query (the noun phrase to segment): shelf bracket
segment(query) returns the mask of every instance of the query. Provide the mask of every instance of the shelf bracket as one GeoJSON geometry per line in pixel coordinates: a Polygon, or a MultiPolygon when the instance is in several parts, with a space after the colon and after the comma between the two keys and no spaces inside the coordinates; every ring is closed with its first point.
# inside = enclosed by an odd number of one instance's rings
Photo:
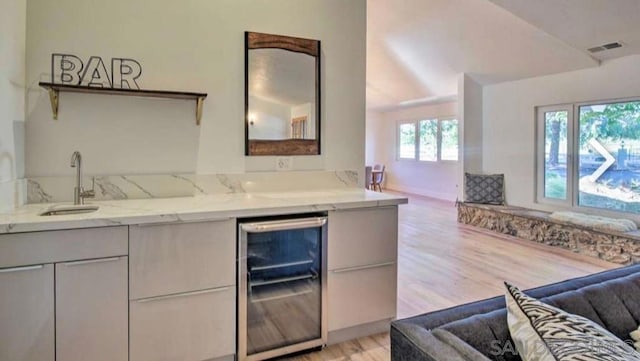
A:
{"type": "Polygon", "coordinates": [[[198,97],[196,101],[196,125],[199,126],[200,126],[202,114],[204,97],[198,97]]]}
{"type": "Polygon", "coordinates": [[[59,96],[59,91],[54,89],[49,88],[48,91],[53,115],[53,119],[56,120],[58,119],[59,96]]]}

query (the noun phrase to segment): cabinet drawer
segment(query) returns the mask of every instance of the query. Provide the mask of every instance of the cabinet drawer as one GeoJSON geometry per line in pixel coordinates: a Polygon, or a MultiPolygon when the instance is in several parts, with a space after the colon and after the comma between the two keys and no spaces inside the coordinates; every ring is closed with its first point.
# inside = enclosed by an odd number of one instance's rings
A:
{"type": "Polygon", "coordinates": [[[130,301],[130,361],[200,361],[235,354],[235,287],[228,287],[182,294],[130,301]]]}
{"type": "Polygon", "coordinates": [[[162,295],[188,292],[231,285],[235,285],[235,220],[230,220],[207,222],[137,226],[130,226],[130,299],[138,299],[162,295]]]}
{"type": "Polygon", "coordinates": [[[328,269],[333,270],[363,265],[376,264],[397,260],[397,243],[398,221],[397,206],[380,208],[371,208],[343,211],[334,211],[329,213],[328,230],[328,269]]]}
{"type": "Polygon", "coordinates": [[[397,283],[397,268],[395,263],[390,262],[381,264],[329,272],[328,279],[328,299],[329,331],[337,330],[367,323],[396,317],[397,283]]]}
{"type": "Polygon", "coordinates": [[[126,225],[125,226],[109,227],[51,231],[8,234],[0,235],[0,268],[36,264],[60,262],[104,257],[121,256],[127,254],[127,244],[128,238],[126,225]]]}

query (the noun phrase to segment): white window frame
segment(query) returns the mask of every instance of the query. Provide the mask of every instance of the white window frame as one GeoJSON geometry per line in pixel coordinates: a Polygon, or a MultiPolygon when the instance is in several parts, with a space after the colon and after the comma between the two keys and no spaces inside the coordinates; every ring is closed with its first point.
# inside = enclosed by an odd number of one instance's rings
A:
{"type": "Polygon", "coordinates": [[[418,126],[418,121],[398,121],[396,125],[396,160],[401,161],[417,161],[419,153],[418,145],[419,141],[418,126]],[[405,158],[401,157],[401,143],[400,138],[401,134],[400,127],[405,124],[413,124],[414,128],[414,153],[413,158],[405,158]]]}
{"type": "Polygon", "coordinates": [[[445,163],[456,163],[459,161],[460,147],[460,122],[456,116],[451,116],[445,117],[438,118],[438,161],[445,163]],[[452,121],[454,120],[456,121],[457,133],[458,147],[457,160],[446,159],[442,159],[442,134],[441,125],[443,121],[452,121]]]}
{"type": "Polygon", "coordinates": [[[396,122],[396,160],[403,162],[415,162],[425,164],[448,163],[455,163],[459,161],[459,157],[457,160],[444,160],[441,158],[442,152],[442,130],[441,125],[443,121],[450,121],[457,120],[458,140],[458,150],[460,147],[460,125],[459,121],[455,115],[450,116],[432,117],[427,117],[418,119],[406,120],[401,120],[396,122]],[[436,160],[420,160],[420,121],[433,120],[437,121],[436,150],[436,160]],[[402,158],[401,156],[400,127],[405,124],[413,124],[415,133],[414,156],[413,158],[402,158]]]}
{"type": "Polygon", "coordinates": [[[536,203],[560,206],[573,209],[592,210],[604,214],[609,214],[613,216],[623,216],[629,218],[640,219],[640,214],[619,211],[611,209],[580,205],[579,202],[579,177],[577,174],[579,163],[579,141],[580,137],[579,114],[580,106],[601,105],[629,102],[640,102],[640,97],[634,97],[632,98],[624,98],[590,101],[563,104],[548,106],[538,106],[535,111],[536,115],[536,130],[535,143],[536,149],[535,156],[536,178],[536,203]],[[554,111],[568,111],[567,132],[567,200],[561,200],[544,197],[545,156],[545,134],[544,113],[554,111]]]}
{"type": "Polygon", "coordinates": [[[536,154],[537,180],[536,191],[538,204],[539,203],[570,207],[573,205],[574,194],[575,176],[574,172],[575,166],[574,158],[575,150],[574,142],[576,137],[576,133],[574,129],[574,104],[563,104],[551,106],[537,107],[536,116],[536,145],[537,149],[536,154]],[[566,199],[563,200],[554,198],[549,198],[545,197],[545,139],[545,132],[546,128],[545,119],[545,114],[549,112],[559,112],[562,111],[567,111],[567,170],[566,199]]]}

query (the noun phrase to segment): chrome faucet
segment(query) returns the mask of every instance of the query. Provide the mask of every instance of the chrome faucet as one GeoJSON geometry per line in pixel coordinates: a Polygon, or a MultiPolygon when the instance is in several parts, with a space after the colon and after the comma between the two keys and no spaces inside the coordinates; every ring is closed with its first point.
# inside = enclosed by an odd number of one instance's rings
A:
{"type": "Polygon", "coordinates": [[[72,168],[76,168],[76,185],[74,189],[74,205],[80,205],[84,204],[84,198],[93,198],[95,195],[94,189],[95,183],[95,176],[93,180],[92,190],[85,191],[83,187],[82,172],[82,157],[80,151],[75,151],[72,155],[70,165],[72,168]]]}

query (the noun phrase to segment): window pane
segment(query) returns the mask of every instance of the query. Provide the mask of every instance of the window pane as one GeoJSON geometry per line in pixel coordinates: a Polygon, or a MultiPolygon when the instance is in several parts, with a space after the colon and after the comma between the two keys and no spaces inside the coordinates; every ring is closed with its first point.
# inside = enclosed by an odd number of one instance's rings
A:
{"type": "Polygon", "coordinates": [[[399,125],[399,157],[406,159],[415,159],[415,123],[405,123],[399,125]]]}
{"type": "Polygon", "coordinates": [[[640,213],[640,101],[584,106],[579,107],[580,138],[579,143],[579,205],[602,208],[625,212],[640,213]]]}
{"type": "Polygon", "coordinates": [[[567,152],[568,148],[567,141],[567,131],[568,111],[544,112],[545,134],[545,155],[544,178],[544,195],[546,198],[559,199],[563,200],[567,199],[567,152]]]}
{"type": "Polygon", "coordinates": [[[419,148],[419,160],[424,161],[437,161],[437,136],[438,120],[423,120],[419,122],[419,128],[420,132],[419,135],[420,139],[419,148]]]}
{"type": "Polygon", "coordinates": [[[442,136],[441,141],[441,160],[449,160],[458,161],[458,123],[455,119],[453,120],[443,120],[441,123],[441,132],[442,136]]]}

